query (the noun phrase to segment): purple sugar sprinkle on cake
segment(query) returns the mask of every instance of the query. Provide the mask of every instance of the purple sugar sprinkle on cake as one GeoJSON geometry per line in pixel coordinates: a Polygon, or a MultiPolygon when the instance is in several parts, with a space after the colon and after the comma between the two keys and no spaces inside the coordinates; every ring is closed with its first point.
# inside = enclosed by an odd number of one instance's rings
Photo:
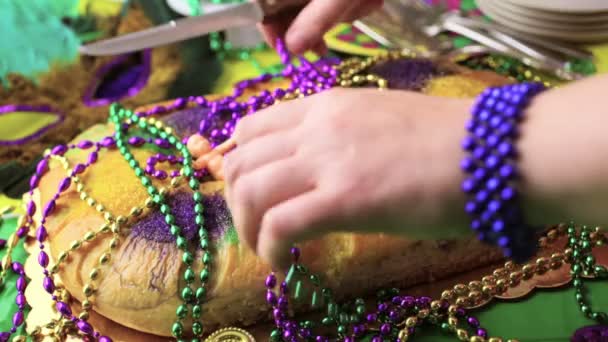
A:
{"type": "Polygon", "coordinates": [[[441,74],[434,63],[429,59],[415,58],[413,59],[405,59],[393,60],[378,64],[374,66],[370,69],[370,73],[374,74],[387,80],[389,84],[390,88],[403,90],[418,91],[424,88],[426,82],[434,76],[441,74]]]}
{"type": "MultiPolygon", "coordinates": [[[[218,193],[211,195],[206,195],[203,200],[204,208],[205,227],[209,234],[212,240],[217,240],[223,237],[227,230],[232,228],[232,219],[228,208],[222,195],[218,193]]],[[[191,194],[184,192],[179,192],[168,196],[167,203],[171,209],[176,221],[176,225],[182,228],[182,234],[188,240],[198,240],[197,228],[195,223],[194,202],[191,194]]],[[[165,222],[163,216],[157,209],[152,212],[132,226],[132,235],[156,242],[175,242],[175,237],[171,234],[168,226],[165,222]]]]}
{"type": "Polygon", "coordinates": [[[177,135],[181,137],[188,137],[194,134],[198,133],[198,131],[201,120],[207,116],[209,109],[200,107],[193,107],[173,113],[162,119],[166,124],[172,127],[177,135]]]}

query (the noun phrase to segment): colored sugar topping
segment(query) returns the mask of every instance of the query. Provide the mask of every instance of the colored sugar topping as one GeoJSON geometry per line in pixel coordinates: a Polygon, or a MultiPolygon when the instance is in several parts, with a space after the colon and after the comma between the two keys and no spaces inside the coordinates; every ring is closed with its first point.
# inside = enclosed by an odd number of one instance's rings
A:
{"type": "MultiPolygon", "coordinates": [[[[222,195],[218,193],[211,195],[204,196],[203,202],[205,209],[204,213],[205,223],[211,239],[217,240],[228,234],[227,231],[232,229],[232,218],[222,195]]],[[[176,224],[182,227],[182,231],[185,238],[189,240],[198,239],[197,233],[198,229],[195,222],[194,201],[190,193],[182,192],[178,192],[168,197],[168,203],[171,208],[175,217],[176,224]]],[[[140,236],[152,241],[161,242],[175,242],[175,238],[171,233],[167,224],[165,223],[163,214],[158,211],[154,211],[147,216],[135,223],[132,228],[132,234],[136,236],[140,236]]],[[[236,242],[233,238],[229,238],[232,242],[236,242]]]]}

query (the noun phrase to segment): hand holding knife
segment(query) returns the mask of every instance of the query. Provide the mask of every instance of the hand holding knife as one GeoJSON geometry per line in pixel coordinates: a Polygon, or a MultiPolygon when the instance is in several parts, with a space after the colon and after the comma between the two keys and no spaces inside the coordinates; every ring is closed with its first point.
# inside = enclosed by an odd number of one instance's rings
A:
{"type": "Polygon", "coordinates": [[[182,41],[209,33],[223,30],[230,28],[251,25],[271,20],[284,12],[302,7],[309,1],[306,0],[260,0],[256,1],[248,1],[230,6],[223,10],[199,16],[170,21],[168,23],[145,30],[124,35],[115,38],[104,40],[90,44],[81,46],[80,53],[93,56],[117,55],[182,41]]]}

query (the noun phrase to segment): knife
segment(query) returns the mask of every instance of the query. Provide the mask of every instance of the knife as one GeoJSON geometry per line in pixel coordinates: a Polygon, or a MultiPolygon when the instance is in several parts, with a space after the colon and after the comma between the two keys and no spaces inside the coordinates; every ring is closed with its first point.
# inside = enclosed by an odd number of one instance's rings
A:
{"type": "Polygon", "coordinates": [[[148,29],[81,46],[79,50],[81,54],[93,56],[117,55],[182,41],[209,33],[236,27],[246,26],[270,20],[286,11],[303,6],[308,0],[259,0],[257,1],[249,1],[229,6],[222,10],[204,15],[171,21],[165,24],[148,29]]]}

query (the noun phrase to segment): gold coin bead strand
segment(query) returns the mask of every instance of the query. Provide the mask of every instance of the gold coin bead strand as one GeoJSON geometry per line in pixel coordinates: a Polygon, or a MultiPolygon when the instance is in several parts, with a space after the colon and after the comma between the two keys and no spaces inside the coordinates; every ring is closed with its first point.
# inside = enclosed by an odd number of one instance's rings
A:
{"type": "Polygon", "coordinates": [[[183,341],[184,329],[182,321],[189,314],[189,307],[193,308],[191,314],[193,319],[192,332],[195,337],[192,341],[198,341],[203,334],[203,326],[200,320],[202,311],[201,304],[206,295],[206,286],[209,280],[212,258],[209,249],[209,237],[204,225],[202,195],[199,190],[199,182],[194,176],[191,156],[185,145],[173,134],[172,130],[153,118],[144,119],[130,111],[125,110],[117,104],[113,104],[110,109],[110,119],[115,125],[115,138],[118,149],[135,173],[163,215],[172,235],[176,237],[176,245],[182,252],[182,261],[186,267],[183,277],[186,285],[181,292],[183,303],[177,308],[176,313],[177,318],[172,327],[172,334],[179,341],[183,341]],[[202,258],[203,268],[199,275],[200,285],[195,292],[192,287],[196,277],[193,269],[194,257],[193,253],[188,250],[187,241],[183,235],[181,228],[175,224],[175,218],[171,212],[164,195],[156,189],[128,148],[126,142],[126,134],[129,127],[135,124],[156,138],[163,139],[171,146],[178,150],[183,159],[182,175],[189,178],[188,183],[193,192],[195,219],[198,229],[200,244],[203,254],[202,258]]]}
{"type": "Polygon", "coordinates": [[[547,88],[556,86],[555,82],[542,74],[531,68],[527,67],[517,60],[504,56],[492,55],[481,57],[472,57],[461,62],[462,65],[475,70],[485,69],[489,69],[497,73],[507,77],[514,81],[525,81],[540,82],[544,84],[547,88]]]}
{"type": "MultiPolygon", "coordinates": [[[[493,271],[492,275],[484,276],[481,281],[471,281],[468,285],[462,284],[456,284],[452,289],[443,291],[440,300],[450,303],[447,319],[440,326],[444,332],[453,333],[460,341],[481,342],[485,341],[492,342],[501,342],[505,340],[498,337],[487,337],[485,329],[478,329],[479,323],[475,318],[465,316],[464,310],[476,308],[488,302],[493,298],[502,294],[510,288],[518,285],[521,280],[533,280],[535,276],[539,276],[558,269],[565,263],[571,261],[572,249],[568,247],[562,252],[553,253],[550,257],[540,257],[535,261],[524,265],[518,270],[513,262],[507,261],[503,267],[493,271]],[[459,327],[459,317],[466,318],[469,327],[477,328],[476,334],[471,334],[465,329],[459,327]]],[[[546,235],[539,239],[539,245],[543,248],[547,248],[559,238],[566,234],[566,224],[561,224],[549,230],[546,235]]],[[[601,238],[599,227],[591,238],[592,243],[600,245],[601,238]]],[[[400,341],[406,341],[409,337],[409,332],[405,329],[400,332],[400,341]]],[[[433,301],[431,305],[432,313],[441,306],[441,301],[433,301]]],[[[409,322],[409,326],[413,326],[419,317],[411,316],[404,322],[409,322]]],[[[514,342],[518,340],[511,339],[506,341],[514,342]]]]}
{"type": "Polygon", "coordinates": [[[59,272],[60,265],[68,259],[70,253],[74,252],[81,248],[84,244],[92,242],[99,235],[111,232],[114,235],[110,243],[109,250],[102,255],[97,261],[96,265],[89,275],[90,282],[85,284],[82,291],[85,299],[82,302],[82,310],[78,316],[79,319],[86,321],[89,317],[89,311],[92,306],[90,298],[95,292],[95,285],[91,283],[97,279],[99,265],[104,265],[108,263],[110,259],[111,251],[118,246],[120,237],[119,232],[120,232],[118,222],[125,221],[123,216],[116,218],[110,213],[106,211],[104,206],[88,195],[84,188],[85,187],[80,178],[71,172],[69,162],[64,156],[53,156],[53,159],[57,160],[67,172],[73,183],[76,184],[76,188],[81,200],[85,202],[88,206],[92,207],[104,217],[104,222],[101,226],[98,231],[90,231],[84,234],[83,239],[71,241],[69,250],[60,252],[57,258],[57,261],[50,270],[51,274],[55,274],[59,272]]]}
{"type": "Polygon", "coordinates": [[[270,341],[297,341],[297,335],[304,340],[333,341],[336,335],[338,341],[353,342],[368,334],[372,334],[371,341],[376,342],[397,339],[404,342],[414,333],[418,327],[426,323],[437,325],[446,318],[449,304],[445,301],[434,301],[429,297],[399,296],[399,289],[388,289],[380,290],[377,294],[376,311],[367,311],[365,301],[359,298],[352,302],[338,304],[333,297],[329,288],[323,287],[318,276],[309,273],[305,267],[298,263],[300,252],[298,248],[293,247],[291,251],[293,258],[293,263],[280,286],[280,290],[278,296],[274,290],[277,284],[277,280],[274,274],[268,276],[265,283],[267,290],[266,300],[273,308],[273,314],[277,328],[270,335],[270,341]],[[311,321],[298,322],[291,319],[293,315],[288,312],[288,302],[291,298],[300,302],[310,295],[312,289],[304,290],[303,282],[308,278],[315,287],[311,299],[311,307],[317,309],[321,306],[326,306],[327,314],[319,324],[311,321]],[[328,334],[330,326],[336,328],[334,337],[329,337],[325,335],[317,335],[311,330],[322,326],[324,334],[328,334]],[[316,294],[320,291],[322,295],[321,302],[316,294]]]}
{"type": "MultiPolygon", "coordinates": [[[[76,240],[72,241],[68,250],[60,252],[56,262],[50,269],[50,276],[52,280],[59,271],[61,266],[68,258],[70,253],[76,251],[87,242],[93,241],[98,235],[109,232],[109,223],[114,219],[112,215],[107,214],[103,216],[105,221],[100,228],[98,232],[91,231],[85,234],[83,240],[76,240]]],[[[66,171],[67,175],[75,185],[81,199],[90,206],[95,207],[95,201],[84,192],[84,185],[81,180],[77,175],[83,172],[88,165],[82,164],[70,170],[70,165],[68,159],[63,155],[47,155],[53,160],[58,161],[66,171]]],[[[46,326],[53,326],[55,336],[58,338],[62,336],[67,336],[70,332],[74,333],[74,326],[73,322],[65,318],[50,323],[46,326]]],[[[91,306],[89,298],[92,294],[93,285],[89,284],[85,284],[83,291],[85,298],[82,302],[83,311],[78,316],[78,320],[87,321],[89,316],[88,311],[91,306]]],[[[69,306],[71,300],[71,296],[67,289],[59,286],[55,286],[55,292],[62,302],[69,306]]],[[[100,148],[98,144],[92,153],[94,161],[100,148]]],[[[103,207],[101,204],[96,210],[104,215],[103,207]]],[[[54,309],[58,310],[57,305],[54,309]]],[[[61,304],[59,308],[64,307],[61,304]]]]}
{"type": "MultiPolygon", "coordinates": [[[[536,275],[541,275],[550,269],[557,269],[565,262],[567,251],[564,253],[553,253],[550,258],[544,257],[540,257],[536,261],[525,264],[518,268],[512,261],[507,261],[502,268],[497,269],[490,275],[483,277],[481,281],[472,281],[468,285],[462,284],[457,284],[450,290],[443,291],[441,298],[459,306],[469,309],[478,307],[481,303],[505,292],[510,287],[517,286],[521,280],[527,280],[536,275]]],[[[539,245],[544,248],[566,233],[565,225],[560,225],[549,230],[547,234],[539,239],[539,245]]]]}
{"type": "MultiPolygon", "coordinates": [[[[59,270],[60,265],[67,260],[70,252],[74,252],[86,242],[90,243],[96,238],[104,234],[111,233],[115,235],[110,242],[109,248],[109,252],[100,258],[96,267],[90,273],[88,278],[92,281],[96,281],[99,277],[99,266],[111,257],[111,251],[117,247],[119,242],[121,224],[116,224],[125,221],[123,225],[128,224],[130,219],[136,219],[142,214],[146,207],[151,208],[154,204],[150,198],[146,199],[145,204],[141,206],[136,206],[131,209],[127,222],[119,215],[113,223],[115,215],[100,207],[97,201],[93,199],[84,191],[85,185],[75,174],[72,179],[77,186],[77,191],[80,195],[80,198],[103,215],[105,221],[97,231],[92,231],[85,234],[82,241],[77,240],[72,243],[70,249],[59,253],[57,262],[51,269],[51,274],[56,274],[59,270]]],[[[57,321],[46,324],[47,328],[54,329],[54,334],[57,339],[74,331],[74,326],[70,320],[57,321]]],[[[79,315],[79,319],[83,320],[87,320],[89,315],[89,311],[92,307],[89,297],[92,291],[86,288],[92,288],[93,284],[85,284],[83,291],[86,298],[81,304],[83,310],[79,315]]],[[[53,156],[53,158],[59,161],[66,170],[70,169],[69,161],[64,156],[53,156]]],[[[67,303],[69,299],[69,295],[66,289],[60,289],[62,300],[67,303]]],[[[180,178],[177,177],[172,179],[171,183],[172,187],[178,187],[180,178]]],[[[35,331],[33,335],[41,334],[39,331],[35,331]]],[[[165,188],[160,191],[165,192],[165,188]]]]}
{"type": "MultiPolygon", "coordinates": [[[[481,281],[472,281],[468,285],[462,284],[457,284],[450,290],[446,290],[441,294],[442,299],[452,303],[448,310],[448,316],[447,321],[441,324],[442,331],[454,333],[459,340],[464,341],[485,341],[502,342],[504,339],[497,337],[488,337],[485,331],[478,329],[476,333],[472,335],[465,329],[459,327],[459,317],[464,316],[464,309],[471,309],[476,308],[488,302],[493,298],[505,292],[511,287],[517,286],[522,279],[526,279],[530,280],[533,276],[542,274],[551,269],[556,269],[560,267],[565,257],[563,253],[554,253],[550,259],[542,257],[531,263],[526,264],[518,270],[513,262],[507,261],[503,268],[496,269],[491,275],[483,277],[481,281]]],[[[550,230],[547,236],[551,236],[550,242],[554,241],[556,237],[556,233],[560,228],[563,236],[563,225],[559,228],[550,230]]],[[[470,327],[476,328],[480,323],[472,318],[467,318],[467,322],[470,327]]],[[[540,243],[544,248],[547,244],[540,243]]],[[[514,342],[515,340],[511,339],[506,341],[514,342]]],[[[545,239],[541,237],[541,241],[545,239]]]]}
{"type": "MultiPolygon", "coordinates": [[[[65,194],[72,185],[72,177],[85,171],[86,168],[97,162],[99,149],[102,147],[110,148],[113,144],[112,138],[106,138],[97,144],[87,140],[84,140],[75,145],[58,145],[51,150],[50,154],[53,155],[63,156],[70,148],[77,148],[85,150],[95,146],[95,150],[90,153],[86,164],[77,164],[68,176],[60,180],[57,188],[57,192],[48,200],[41,211],[42,213],[36,233],[36,238],[39,243],[40,250],[37,260],[43,271],[43,278],[42,285],[45,291],[51,295],[52,300],[56,303],[55,308],[62,315],[54,329],[61,331],[65,326],[77,328],[80,333],[93,338],[101,342],[111,342],[110,338],[106,336],[101,336],[86,320],[80,319],[74,316],[69,304],[70,299],[68,293],[60,286],[56,286],[54,279],[54,275],[48,269],[50,259],[45,249],[44,243],[48,238],[48,234],[45,226],[47,218],[51,216],[57,208],[57,202],[62,194],[65,194]]],[[[38,186],[39,177],[35,175],[30,183],[31,188],[30,193],[38,186]]],[[[28,206],[36,207],[31,200],[28,206]]],[[[46,155],[44,160],[48,163],[49,155],[46,155]]],[[[46,171],[48,165],[44,165],[46,171]]]]}
{"type": "MultiPolygon", "coordinates": [[[[30,187],[29,196],[30,200],[27,205],[24,203],[25,214],[18,217],[17,225],[18,229],[9,237],[8,241],[1,240],[2,244],[1,248],[8,244],[7,252],[0,263],[0,290],[1,290],[8,270],[11,269],[19,276],[16,283],[17,295],[14,300],[18,307],[18,311],[13,316],[13,327],[7,332],[0,332],[0,340],[8,340],[13,333],[15,333],[17,328],[24,323],[24,310],[27,304],[25,296],[25,289],[27,282],[23,265],[19,261],[12,262],[12,254],[20,239],[26,237],[29,233],[33,224],[33,216],[37,209],[35,204],[32,199],[34,190],[40,179],[47,170],[48,160],[48,155],[37,163],[36,171],[30,180],[30,187]]],[[[24,336],[16,336],[12,340],[22,340],[24,336]]],[[[2,212],[3,215],[8,211],[4,208],[2,212]]],[[[41,241],[41,248],[43,247],[41,241]]]]}
{"type": "MultiPolygon", "coordinates": [[[[97,237],[103,234],[112,232],[114,236],[110,242],[108,251],[101,256],[96,267],[92,271],[89,276],[90,280],[94,282],[98,278],[100,265],[105,265],[110,261],[111,253],[118,245],[120,241],[120,227],[128,223],[128,218],[121,216],[116,217],[107,211],[104,206],[89,196],[84,190],[84,185],[77,175],[83,172],[86,167],[95,162],[101,145],[97,144],[97,148],[90,154],[88,165],[78,164],[71,172],[69,162],[63,155],[51,155],[52,158],[58,161],[66,170],[73,183],[77,185],[76,189],[80,196],[80,198],[103,215],[105,221],[98,231],[91,231],[85,234],[82,240],[76,240],[72,242],[69,250],[59,253],[57,262],[51,269],[51,276],[57,273],[61,264],[67,260],[69,253],[78,250],[83,244],[92,242],[97,237]]],[[[54,334],[58,336],[66,336],[70,331],[74,332],[75,327],[72,321],[64,318],[56,322],[52,322],[46,325],[54,330],[54,334]]],[[[86,298],[82,303],[83,309],[79,315],[80,321],[86,321],[89,315],[89,311],[92,306],[89,299],[95,292],[94,283],[89,283],[84,285],[83,292],[86,298]]],[[[57,296],[66,304],[70,301],[70,296],[67,290],[63,288],[56,287],[57,296]]],[[[143,211],[143,207],[133,207],[130,213],[130,218],[137,218],[143,211]]],[[[86,141],[80,143],[81,148],[91,144],[86,141]]],[[[105,138],[105,145],[110,145],[107,140],[105,138]]]]}
{"type": "MultiPolygon", "coordinates": [[[[476,342],[485,341],[505,341],[497,337],[488,337],[485,329],[481,328],[479,321],[474,317],[467,314],[462,306],[469,306],[467,309],[482,305],[482,291],[486,292],[486,297],[502,293],[510,287],[516,286],[524,276],[524,271],[519,271],[514,263],[506,262],[504,268],[496,269],[491,276],[486,276],[480,281],[470,282],[468,286],[463,284],[456,285],[453,290],[444,291],[443,299],[432,301],[428,298],[430,304],[428,309],[420,309],[413,316],[409,316],[396,326],[402,328],[398,335],[400,341],[406,341],[417,326],[421,325],[426,321],[438,325],[447,333],[453,333],[459,340],[476,342]],[[468,327],[474,329],[474,333],[470,333],[466,328],[459,326],[459,319],[467,322],[468,327]],[[439,312],[443,309],[447,309],[447,314],[439,312]]],[[[539,271],[539,275],[547,271],[558,269],[565,258],[566,252],[552,254],[551,258],[539,258],[533,265],[541,265],[533,269],[539,271]]],[[[540,239],[540,244],[547,248],[547,241],[554,243],[557,237],[564,234],[564,225],[548,231],[547,236],[540,239]]],[[[293,279],[292,271],[302,266],[293,264],[287,274],[285,283],[289,284],[289,279],[293,279]]],[[[276,283],[274,276],[270,276],[265,284],[271,289],[276,283]]],[[[301,289],[301,281],[297,281],[295,289],[293,293],[296,300],[301,289]]],[[[368,329],[368,331],[374,331],[387,334],[390,329],[381,325],[380,329],[368,329]]],[[[272,340],[278,340],[280,333],[273,331],[272,340]]],[[[526,277],[534,275],[526,265],[522,269],[528,270],[526,277]]],[[[268,300],[272,303],[276,303],[275,295],[270,295],[268,300]]],[[[346,328],[338,326],[338,333],[343,334],[346,328]]],[[[387,307],[380,308],[378,309],[386,313],[387,307]]],[[[411,296],[408,300],[412,301],[415,299],[411,296]]],[[[402,297],[397,301],[402,300],[407,297],[402,297]]],[[[420,302],[423,307],[422,297],[420,302]]],[[[512,339],[506,341],[517,341],[512,339]]],[[[344,321],[340,318],[341,324],[344,321]]],[[[310,325],[305,322],[305,326],[310,325]]]]}
{"type": "MultiPolygon", "coordinates": [[[[93,143],[86,140],[69,147],[71,148],[77,147],[81,149],[87,149],[96,145],[95,150],[89,154],[88,162],[84,164],[77,164],[60,183],[58,187],[58,192],[47,204],[44,209],[40,225],[37,231],[37,237],[40,242],[41,252],[38,259],[39,264],[43,267],[45,276],[43,282],[44,290],[52,295],[53,301],[57,302],[55,308],[63,317],[47,325],[50,329],[54,329],[54,335],[63,336],[71,331],[80,331],[88,335],[96,337],[101,342],[110,342],[110,338],[106,336],[100,336],[87,321],[88,315],[86,313],[79,318],[73,317],[69,302],[71,298],[67,290],[54,284],[54,274],[58,272],[60,263],[67,259],[69,250],[60,254],[57,263],[50,273],[47,269],[49,256],[44,252],[42,242],[48,237],[44,225],[46,218],[51,215],[54,210],[60,194],[68,190],[72,182],[82,186],[77,188],[82,200],[95,207],[98,212],[102,213],[106,221],[98,233],[106,233],[111,231],[110,224],[118,220],[127,222],[123,219],[116,218],[102,207],[96,205],[95,200],[90,198],[84,191],[84,186],[81,181],[76,175],[82,173],[97,160],[100,147],[112,148],[114,144],[114,139],[107,137],[100,143],[93,143]]],[[[58,160],[65,168],[69,170],[69,162],[63,156],[68,148],[63,144],[53,149],[48,157],[52,157],[58,160]]],[[[77,240],[71,244],[71,251],[76,250],[82,246],[83,241],[77,240]]],[[[142,210],[136,208],[132,212],[136,217],[142,210]]],[[[83,307],[91,306],[87,299],[83,303],[83,307]]],[[[93,291],[85,289],[85,293],[90,295],[93,291]]],[[[102,256],[100,263],[107,259],[102,256]]],[[[89,232],[87,237],[94,238],[89,232]]]]}
{"type": "MultiPolygon", "coordinates": [[[[0,287],[1,289],[6,272],[12,267],[13,271],[19,270],[22,276],[25,277],[25,275],[22,264],[18,262],[12,262],[12,254],[19,241],[20,237],[25,237],[29,232],[32,226],[33,222],[32,216],[35,214],[36,207],[32,200],[30,201],[29,205],[25,205],[26,213],[23,215],[19,216],[17,225],[18,229],[12,234],[8,240],[8,249],[6,254],[1,263],[0,278],[0,287]]],[[[48,162],[48,152],[46,152],[47,155],[39,162],[36,174],[32,178],[31,184],[32,183],[36,184],[39,179],[46,171],[46,166],[48,162]]],[[[24,302],[25,302],[25,298],[24,294],[25,286],[20,289],[19,279],[16,285],[24,302]]],[[[23,336],[15,336],[12,341],[25,341],[27,337],[23,336]]],[[[37,335],[40,331],[39,327],[34,330],[32,335],[37,335]]],[[[6,337],[7,342],[9,337],[3,336],[0,332],[0,340],[5,337],[6,337]]],[[[30,200],[33,194],[33,190],[29,191],[30,200]]],[[[17,296],[16,300],[17,304],[21,301],[17,296]]],[[[15,321],[15,316],[12,320],[15,321]]]]}
{"type": "Polygon", "coordinates": [[[340,73],[338,79],[338,84],[342,87],[358,87],[368,85],[374,85],[380,89],[388,89],[388,81],[385,79],[373,74],[364,73],[366,70],[375,65],[384,62],[406,58],[413,58],[415,55],[402,52],[390,52],[385,54],[366,58],[365,59],[357,58],[348,59],[339,64],[336,68],[340,73]]]}
{"type": "MultiPolygon", "coordinates": [[[[79,192],[82,199],[101,213],[102,213],[107,220],[112,220],[113,216],[105,211],[105,208],[101,205],[96,203],[96,201],[88,196],[84,190],[84,186],[80,183],[77,189],[79,192]]],[[[290,99],[300,97],[304,95],[300,91],[300,89],[296,89],[292,92],[286,92],[285,99],[290,99]]],[[[84,241],[75,241],[72,245],[72,251],[80,247],[84,241]]],[[[158,128],[161,126],[160,122],[155,122],[153,118],[148,119],[148,123],[158,128]]],[[[107,232],[109,228],[108,225],[104,225],[97,234],[107,232]]],[[[69,251],[66,251],[59,255],[62,261],[67,258],[69,251]]],[[[172,186],[176,187],[178,182],[179,178],[174,178],[172,181],[172,186]]],[[[194,308],[194,314],[200,313],[200,306],[194,308]]],[[[92,287],[85,287],[86,293],[91,293],[92,287]]],[[[142,210],[135,209],[131,212],[136,215],[142,210]]],[[[90,303],[85,300],[85,308],[90,307],[90,303]]],[[[62,298],[68,293],[62,289],[58,289],[63,292],[62,298]]],[[[147,206],[154,205],[153,201],[148,201],[147,206]]],[[[93,238],[91,233],[84,238],[93,238]]],[[[90,145],[90,143],[84,142],[82,146],[90,145]]],[[[54,269],[57,273],[59,264],[54,269]]],[[[80,317],[86,318],[86,313],[80,317]]],[[[165,129],[170,133],[170,128],[165,129]]],[[[91,274],[95,277],[95,271],[91,274]]],[[[107,256],[103,260],[107,259],[108,254],[104,254],[107,256]]],[[[202,276],[204,278],[204,272],[202,276]]]]}
{"type": "Polygon", "coordinates": [[[91,243],[98,237],[103,234],[112,233],[112,238],[108,244],[108,248],[97,261],[96,265],[89,274],[89,282],[83,288],[83,294],[85,298],[82,302],[82,311],[79,315],[79,319],[87,320],[89,316],[89,312],[92,306],[90,299],[96,292],[96,288],[95,283],[99,278],[102,266],[106,266],[110,261],[113,251],[117,248],[120,243],[121,228],[128,224],[130,219],[137,219],[143,212],[144,206],[136,206],[131,209],[129,217],[120,216],[116,217],[111,213],[107,211],[104,205],[93,198],[85,191],[85,186],[81,179],[70,168],[69,161],[63,156],[53,156],[63,167],[76,185],[76,190],[79,194],[80,199],[84,201],[87,205],[93,208],[103,216],[105,221],[97,231],[90,231],[84,234],[82,240],[74,240],[70,245],[68,250],[59,253],[57,262],[50,270],[52,274],[57,273],[61,264],[68,258],[70,253],[76,251],[86,243],[91,243]]]}

